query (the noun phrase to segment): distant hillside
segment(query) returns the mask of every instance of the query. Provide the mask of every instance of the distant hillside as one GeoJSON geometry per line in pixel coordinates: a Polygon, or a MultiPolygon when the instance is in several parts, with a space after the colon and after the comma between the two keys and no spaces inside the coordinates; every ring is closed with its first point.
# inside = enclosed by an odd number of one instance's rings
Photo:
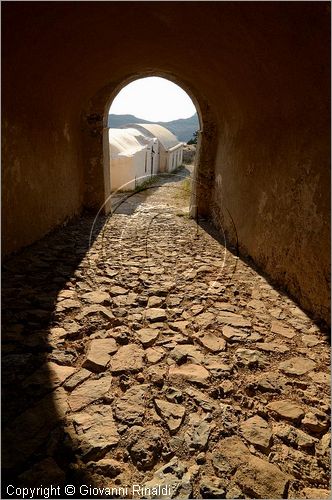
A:
{"type": "Polygon", "coordinates": [[[157,123],[167,128],[182,142],[186,142],[192,138],[194,132],[199,129],[199,123],[197,114],[196,114],[189,118],[185,119],[180,119],[167,122],[153,122],[135,117],[134,115],[120,115],[110,114],[108,118],[108,126],[112,128],[120,128],[131,123],[139,123],[146,124],[157,123]]]}

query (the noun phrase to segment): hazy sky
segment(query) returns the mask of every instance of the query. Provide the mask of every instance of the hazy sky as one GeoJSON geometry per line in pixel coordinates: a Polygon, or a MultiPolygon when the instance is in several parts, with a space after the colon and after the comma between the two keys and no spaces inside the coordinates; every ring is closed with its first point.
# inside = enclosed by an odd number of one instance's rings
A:
{"type": "Polygon", "coordinates": [[[195,114],[196,110],[194,105],[187,93],[174,83],[166,79],[158,77],[147,77],[134,81],[123,88],[115,98],[110,109],[110,113],[115,114],[131,114],[137,117],[151,121],[168,121],[180,118],[187,118],[195,114]]]}

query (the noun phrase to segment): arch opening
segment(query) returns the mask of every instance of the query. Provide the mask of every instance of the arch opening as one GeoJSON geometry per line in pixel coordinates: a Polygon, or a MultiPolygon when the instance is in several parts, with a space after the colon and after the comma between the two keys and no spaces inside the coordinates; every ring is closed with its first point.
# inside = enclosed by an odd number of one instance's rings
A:
{"type": "Polygon", "coordinates": [[[135,75],[126,79],[114,89],[106,103],[103,120],[103,161],[105,192],[105,213],[111,211],[111,204],[108,200],[118,191],[132,191],[140,185],[155,176],[174,172],[186,162],[191,173],[199,162],[199,142],[196,137],[203,135],[203,123],[201,111],[198,101],[191,91],[184,84],[180,85],[178,79],[157,75],[135,75]],[[186,143],[191,142],[196,138],[195,144],[190,146],[186,143]]]}
{"type": "Polygon", "coordinates": [[[191,216],[195,217],[198,213],[203,216],[208,215],[210,195],[208,190],[212,188],[214,176],[214,167],[217,148],[217,120],[212,108],[204,95],[190,82],[175,74],[162,71],[141,70],[141,72],[124,75],[121,79],[111,82],[99,90],[86,104],[82,114],[82,122],[83,156],[85,163],[85,179],[84,206],[89,210],[106,214],[112,210],[110,201],[111,193],[108,116],[112,103],[121,90],[134,81],[148,77],[156,77],[163,78],[179,86],[190,98],[197,112],[199,127],[197,137],[197,144],[195,164],[193,171],[193,188],[191,192],[190,211],[191,216]]]}

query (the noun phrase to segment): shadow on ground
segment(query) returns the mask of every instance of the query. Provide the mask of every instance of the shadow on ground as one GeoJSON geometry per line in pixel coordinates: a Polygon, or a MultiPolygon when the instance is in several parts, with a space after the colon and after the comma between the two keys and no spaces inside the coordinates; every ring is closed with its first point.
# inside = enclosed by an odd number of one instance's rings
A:
{"type": "MultiPolygon", "coordinates": [[[[54,485],[61,481],[62,472],[57,469],[53,459],[65,470],[72,457],[72,448],[62,426],[65,409],[63,394],[59,388],[53,391],[54,375],[50,373],[49,364],[59,354],[49,338],[50,327],[54,326],[54,314],[59,292],[70,282],[75,281],[77,270],[89,247],[90,236],[94,240],[101,230],[105,218],[101,217],[94,227],[94,233],[90,235],[93,219],[89,214],[84,216],[53,232],[20,253],[6,260],[2,272],[2,498],[18,498],[14,493],[8,496],[7,485],[30,487],[54,485]],[[41,460],[41,465],[27,474],[23,473],[41,460]],[[38,383],[32,379],[33,375],[37,370],[39,374],[38,383]],[[49,478],[42,477],[49,472],[49,478]]],[[[60,356],[61,367],[64,371],[74,363],[77,355],[75,351],[68,350],[60,356]]],[[[72,482],[76,480],[68,469],[66,481],[72,482]]]]}
{"type": "MultiPolygon", "coordinates": [[[[80,266],[90,247],[102,230],[109,217],[101,215],[95,219],[93,215],[85,214],[53,232],[5,261],[2,268],[2,498],[21,498],[14,488],[48,486],[71,484],[77,488],[82,484],[91,484],[91,480],[80,471],[68,467],[74,458],[73,443],[65,430],[64,419],[66,411],[65,392],[59,381],[74,364],[80,352],[74,349],[59,352],[49,332],[57,328],[56,309],[59,298],[66,300],[70,311],[70,295],[61,296],[61,291],[81,275],[80,266]],[[51,373],[50,366],[55,359],[62,372],[57,374],[51,373]]],[[[190,175],[190,171],[186,168],[171,175],[159,176],[152,185],[143,186],[135,192],[115,196],[113,209],[116,214],[131,214],[159,188],[170,182],[179,182],[190,175]]],[[[72,331],[71,340],[92,333],[72,331]]],[[[34,498],[45,498],[45,492],[35,493],[34,498]]],[[[62,489],[60,498],[67,497],[62,489]]],[[[75,498],[81,497],[75,493],[75,498]]]]}

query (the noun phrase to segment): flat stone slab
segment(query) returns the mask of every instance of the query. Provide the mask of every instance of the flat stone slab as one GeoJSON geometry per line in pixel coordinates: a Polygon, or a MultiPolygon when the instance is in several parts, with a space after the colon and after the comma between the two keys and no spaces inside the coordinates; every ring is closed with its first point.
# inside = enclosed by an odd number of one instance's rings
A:
{"type": "Polygon", "coordinates": [[[134,372],[142,370],[143,366],[143,362],[144,350],[140,347],[135,344],[129,344],[120,347],[115,355],[112,356],[110,363],[112,373],[117,374],[128,372],[134,372]]]}
{"type": "Polygon", "coordinates": [[[281,335],[286,338],[291,339],[296,335],[296,333],[293,329],[282,324],[281,322],[277,321],[272,321],[271,328],[271,332],[274,333],[281,335]]]}
{"type": "Polygon", "coordinates": [[[170,322],[168,323],[171,329],[184,334],[187,334],[187,328],[190,323],[188,322],[190,321],[177,321],[173,322],[170,322]]]}
{"type": "Polygon", "coordinates": [[[202,336],[197,336],[196,339],[201,345],[211,352],[215,353],[226,350],[226,341],[222,338],[218,337],[215,335],[211,333],[207,333],[202,336]]]}
{"type": "Polygon", "coordinates": [[[89,379],[84,382],[73,390],[68,398],[68,402],[70,407],[72,411],[78,411],[95,401],[105,396],[110,389],[112,381],[112,376],[108,374],[99,379],[89,379]]]}
{"type": "Polygon", "coordinates": [[[259,342],[255,344],[255,348],[259,350],[271,353],[285,353],[290,351],[290,349],[286,346],[279,344],[275,342],[263,342],[261,343],[259,342]]]}
{"type": "Polygon", "coordinates": [[[270,446],[272,437],[272,433],[270,428],[267,422],[262,418],[257,415],[250,418],[241,424],[240,428],[243,436],[247,441],[263,451],[268,451],[270,446]]]}
{"type": "Polygon", "coordinates": [[[197,389],[196,389],[189,387],[186,389],[186,393],[202,408],[207,411],[212,411],[217,407],[217,403],[211,398],[203,392],[197,389]]]}
{"type": "Polygon", "coordinates": [[[150,296],[148,300],[148,302],[147,306],[150,308],[157,307],[163,304],[164,299],[158,296],[150,296]]]}
{"type": "Polygon", "coordinates": [[[77,294],[76,291],[72,290],[62,290],[58,295],[58,299],[66,299],[70,298],[71,299],[75,299],[77,298],[77,294]]]}
{"type": "Polygon", "coordinates": [[[236,342],[244,342],[248,336],[250,334],[249,333],[239,329],[240,328],[235,328],[231,326],[227,325],[222,327],[222,335],[227,341],[231,343],[236,342]]]}
{"type": "Polygon", "coordinates": [[[159,331],[156,329],[144,328],[137,331],[136,334],[139,340],[143,345],[145,347],[149,347],[153,345],[156,340],[157,340],[159,335],[159,331]]]}
{"type": "Polygon", "coordinates": [[[108,338],[104,339],[93,339],[90,343],[86,357],[82,365],[82,367],[86,368],[94,372],[99,372],[104,371],[111,358],[111,355],[117,351],[118,347],[115,340],[112,338],[108,338]]]}
{"type": "Polygon", "coordinates": [[[187,381],[196,383],[203,386],[207,384],[209,379],[210,375],[207,369],[200,365],[189,363],[187,363],[180,366],[171,366],[169,370],[169,379],[182,379],[187,381]]]}
{"type": "Polygon", "coordinates": [[[216,321],[216,315],[210,312],[203,312],[195,317],[195,321],[200,327],[205,328],[212,324],[212,323],[216,321]]]}
{"type": "Polygon", "coordinates": [[[301,357],[294,357],[279,364],[279,370],[289,375],[296,375],[298,376],[303,375],[308,372],[313,370],[316,366],[315,362],[307,358],[301,357]]]}
{"type": "Polygon", "coordinates": [[[154,364],[159,362],[165,355],[165,350],[160,347],[149,347],[145,352],[145,357],[148,362],[154,364]]]}
{"type": "Polygon", "coordinates": [[[122,463],[118,461],[111,458],[103,458],[97,461],[91,461],[87,463],[87,468],[92,471],[105,476],[109,478],[114,478],[119,475],[123,471],[124,467],[122,463]]]}
{"type": "Polygon", "coordinates": [[[93,304],[92,305],[84,307],[81,312],[81,313],[76,316],[76,320],[81,320],[87,316],[91,316],[99,314],[109,320],[113,320],[115,318],[112,312],[104,306],[100,304],[97,305],[93,304]]]}
{"type": "Polygon", "coordinates": [[[319,500],[330,499],[331,497],[331,490],[326,489],[312,488],[304,488],[300,493],[302,494],[302,498],[315,500],[319,500]]]}
{"type": "Polygon", "coordinates": [[[86,294],[82,295],[82,299],[91,304],[106,304],[110,302],[110,296],[107,292],[93,291],[92,292],[84,293],[86,294]]]}
{"type": "Polygon", "coordinates": [[[71,299],[66,299],[59,301],[56,306],[56,310],[59,312],[66,311],[66,310],[77,309],[81,307],[81,303],[77,300],[71,299]]]}
{"type": "MultiPolygon", "coordinates": [[[[289,482],[292,477],[281,471],[277,466],[270,463],[269,462],[251,454],[248,449],[238,437],[231,437],[223,439],[219,442],[214,454],[218,453],[218,457],[224,457],[229,468],[229,472],[235,469],[235,475],[232,471],[232,476],[243,492],[250,498],[259,498],[274,499],[285,498],[285,494],[287,490],[289,482]]],[[[224,473],[218,473],[222,476],[224,473]]]]}
{"type": "Polygon", "coordinates": [[[258,366],[265,366],[267,363],[267,359],[265,355],[256,350],[240,348],[235,351],[235,355],[236,361],[239,366],[244,366],[248,368],[258,366]]]}
{"type": "Polygon", "coordinates": [[[297,421],[304,417],[304,412],[302,408],[298,405],[290,401],[286,400],[280,400],[268,404],[267,409],[272,411],[280,417],[287,419],[291,421],[297,421]]]}
{"type": "Polygon", "coordinates": [[[123,295],[124,295],[128,293],[128,290],[120,286],[112,286],[110,289],[110,293],[112,296],[123,295]]]}
{"type": "Polygon", "coordinates": [[[302,449],[309,452],[313,450],[316,443],[318,443],[318,439],[313,437],[299,429],[288,424],[282,423],[278,423],[273,425],[273,433],[283,441],[288,444],[295,447],[295,448],[302,449]]]}
{"type": "Polygon", "coordinates": [[[195,305],[191,307],[191,311],[194,316],[199,314],[204,310],[204,306],[198,304],[196,305],[195,305]]]}
{"type": "Polygon", "coordinates": [[[218,314],[217,318],[219,323],[221,323],[225,325],[229,325],[235,327],[249,327],[251,326],[251,322],[249,320],[242,316],[238,314],[226,311],[222,311],[224,312],[218,314]]]}
{"type": "Polygon", "coordinates": [[[164,309],[158,308],[150,308],[146,310],[145,315],[146,320],[152,322],[161,322],[167,319],[166,311],[164,309]]]}
{"type": "Polygon", "coordinates": [[[64,381],[63,387],[68,390],[71,391],[78,385],[88,379],[91,375],[91,371],[84,368],[81,368],[81,369],[73,373],[69,378],[64,381]]]}
{"type": "MultiPolygon", "coordinates": [[[[222,485],[222,481],[214,476],[209,476],[209,478],[203,478],[200,483],[200,493],[203,498],[207,498],[211,499],[218,498],[226,498],[226,492],[222,485]]],[[[232,498],[236,498],[234,495],[232,498]]]]}
{"type": "Polygon", "coordinates": [[[198,364],[203,362],[205,357],[202,351],[197,347],[193,345],[189,344],[181,344],[183,345],[178,345],[170,352],[170,356],[178,363],[183,363],[181,362],[187,361],[193,363],[198,364]]]}
{"type": "Polygon", "coordinates": [[[206,357],[204,361],[204,365],[213,376],[218,378],[228,376],[232,373],[233,369],[233,364],[224,362],[222,359],[220,359],[216,356],[212,357],[206,357]]]}
{"type": "Polygon", "coordinates": [[[144,417],[145,409],[145,405],[144,403],[146,394],[149,388],[149,385],[145,384],[141,385],[134,386],[127,390],[124,395],[120,398],[116,398],[114,405],[114,413],[116,418],[120,421],[129,425],[140,425],[144,417]]]}
{"type": "Polygon", "coordinates": [[[231,312],[235,313],[237,309],[235,305],[234,305],[229,302],[215,302],[213,306],[219,310],[231,312]]]}
{"type": "Polygon", "coordinates": [[[308,375],[311,379],[314,382],[318,384],[329,385],[331,384],[331,377],[329,373],[321,372],[310,372],[308,375]]]}
{"type": "Polygon", "coordinates": [[[117,444],[120,439],[113,417],[112,411],[109,405],[96,405],[89,411],[75,413],[72,418],[73,420],[76,433],[83,456],[87,456],[93,453],[107,450],[117,444]]]}
{"type": "Polygon", "coordinates": [[[285,498],[285,494],[288,488],[291,477],[280,470],[277,466],[272,464],[267,461],[252,455],[248,459],[248,461],[238,468],[234,476],[234,480],[245,494],[252,498],[263,498],[270,499],[285,498]]]}
{"type": "Polygon", "coordinates": [[[259,376],[255,381],[254,385],[262,392],[275,392],[280,393],[284,389],[286,378],[282,376],[278,373],[269,372],[259,376]]]}
{"type": "Polygon", "coordinates": [[[265,303],[261,300],[257,299],[253,299],[247,303],[247,307],[249,307],[256,310],[264,310],[266,306],[265,307],[265,303]]]}
{"type": "Polygon", "coordinates": [[[308,347],[314,347],[324,342],[316,335],[313,335],[307,334],[306,335],[302,335],[301,339],[304,344],[308,347]]]}
{"type": "Polygon", "coordinates": [[[66,337],[67,333],[66,329],[65,329],[61,327],[55,327],[50,329],[50,337],[52,337],[58,339],[66,337]]]}
{"type": "Polygon", "coordinates": [[[325,413],[315,408],[310,409],[312,410],[306,413],[301,423],[309,432],[320,433],[324,432],[328,430],[330,424],[330,420],[329,416],[325,413]]]}
{"type": "Polygon", "coordinates": [[[184,417],[185,413],[185,407],[179,404],[175,404],[159,399],[155,399],[154,401],[158,413],[165,421],[169,429],[172,434],[176,432],[180,427],[184,417]]]}

